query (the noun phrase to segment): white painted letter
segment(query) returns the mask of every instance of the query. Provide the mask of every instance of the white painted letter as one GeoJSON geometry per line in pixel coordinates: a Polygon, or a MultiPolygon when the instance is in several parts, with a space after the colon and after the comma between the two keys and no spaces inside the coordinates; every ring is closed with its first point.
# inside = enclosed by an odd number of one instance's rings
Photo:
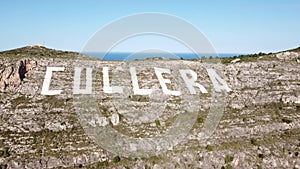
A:
{"type": "Polygon", "coordinates": [[[135,67],[130,67],[131,78],[133,87],[133,91],[135,95],[148,95],[152,93],[152,90],[150,89],[140,89],[139,86],[137,78],[136,71],[135,67]]]}
{"type": "Polygon", "coordinates": [[[53,71],[64,71],[64,67],[47,67],[46,70],[46,72],[42,88],[41,94],[44,95],[58,95],[63,91],[61,90],[49,90],[52,74],[53,71]]]}
{"type": "Polygon", "coordinates": [[[189,69],[185,69],[187,70],[179,70],[182,77],[185,83],[191,94],[196,94],[196,90],[195,90],[194,86],[199,88],[202,93],[208,93],[206,89],[200,84],[195,82],[197,79],[197,74],[193,71],[189,69]],[[190,74],[191,76],[191,78],[188,78],[187,74],[190,74]]]}
{"type": "Polygon", "coordinates": [[[119,86],[110,86],[109,80],[109,76],[108,67],[103,67],[103,89],[104,93],[123,93],[123,87],[119,86]]]}
{"type": "Polygon", "coordinates": [[[168,79],[164,79],[162,76],[162,73],[166,73],[170,74],[170,70],[168,69],[158,68],[154,67],[156,75],[159,81],[163,91],[165,94],[178,96],[181,95],[180,91],[172,91],[167,88],[166,83],[170,83],[172,82],[168,79]]]}
{"type": "Polygon", "coordinates": [[[82,68],[78,67],[75,67],[74,80],[73,90],[73,94],[92,94],[92,68],[86,68],[86,85],[85,89],[80,89],[81,77],[80,79],[82,68]]]}
{"type": "Polygon", "coordinates": [[[221,90],[224,90],[228,92],[232,91],[228,86],[226,82],[218,75],[214,69],[207,69],[208,74],[211,80],[216,92],[221,92],[221,90]]]}

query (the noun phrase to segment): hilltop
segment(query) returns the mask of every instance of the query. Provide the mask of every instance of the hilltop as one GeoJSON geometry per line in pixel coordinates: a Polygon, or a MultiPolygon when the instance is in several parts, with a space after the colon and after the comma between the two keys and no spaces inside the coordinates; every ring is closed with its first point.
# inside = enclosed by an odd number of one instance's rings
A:
{"type": "Polygon", "coordinates": [[[89,56],[76,52],[57,50],[38,45],[34,45],[32,46],[26,46],[10,50],[0,52],[0,58],[13,59],[15,60],[21,58],[35,58],[39,59],[44,58],[53,58],[72,59],[96,59],[93,57],[89,56]]]}
{"type": "MultiPolygon", "coordinates": [[[[38,45],[33,45],[31,46],[27,46],[5,51],[0,52],[0,57],[5,58],[14,58],[14,60],[20,58],[28,57],[37,58],[53,58],[72,59],[93,59],[91,60],[97,59],[97,58],[90,56],[78,53],[78,52],[67,51],[57,50],[38,45]]],[[[286,50],[287,51],[282,51],[274,53],[270,53],[266,54],[261,52],[256,54],[252,54],[233,56],[226,58],[220,58],[222,61],[222,63],[229,63],[233,60],[237,58],[241,59],[241,61],[249,61],[270,60],[275,60],[279,58],[277,56],[281,54],[285,54],[286,60],[293,60],[288,58],[290,57],[289,56],[296,53],[297,57],[293,59],[298,58],[300,54],[300,47],[298,47],[298,48],[286,50]]],[[[206,58],[202,58],[198,60],[205,59],[206,58]]],[[[158,59],[160,58],[155,58],[158,59]]]]}
{"type": "Polygon", "coordinates": [[[252,54],[242,55],[234,56],[227,58],[222,58],[222,63],[226,64],[230,63],[234,60],[237,60],[241,62],[249,62],[266,61],[279,60],[292,61],[296,61],[300,62],[300,47],[292,49],[291,49],[274,53],[270,52],[271,53],[261,53],[263,52],[252,54]]]}

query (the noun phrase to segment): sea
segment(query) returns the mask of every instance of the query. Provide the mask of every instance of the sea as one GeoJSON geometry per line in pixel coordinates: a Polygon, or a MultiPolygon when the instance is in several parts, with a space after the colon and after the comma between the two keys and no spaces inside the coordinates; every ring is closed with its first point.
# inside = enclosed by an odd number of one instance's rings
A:
{"type": "Polygon", "coordinates": [[[206,58],[213,57],[226,58],[236,56],[238,56],[242,54],[234,53],[230,53],[210,54],[205,54],[185,53],[141,53],[121,52],[99,53],[101,52],[83,52],[83,54],[84,54],[102,59],[103,60],[139,60],[149,58],[170,58],[177,59],[192,60],[201,58],[205,57],[206,58]]]}

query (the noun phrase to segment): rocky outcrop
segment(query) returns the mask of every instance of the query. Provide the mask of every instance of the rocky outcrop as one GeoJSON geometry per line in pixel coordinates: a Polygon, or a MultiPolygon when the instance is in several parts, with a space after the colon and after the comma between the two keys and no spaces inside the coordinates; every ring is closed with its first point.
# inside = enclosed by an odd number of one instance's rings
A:
{"type": "Polygon", "coordinates": [[[241,59],[239,58],[237,58],[233,60],[232,59],[231,63],[235,63],[240,62],[241,59]]]}
{"type": "Polygon", "coordinates": [[[277,54],[276,53],[276,57],[281,60],[296,60],[300,59],[300,54],[296,52],[281,52],[277,54]]]}
{"type": "Polygon", "coordinates": [[[37,61],[32,60],[28,59],[22,59],[13,65],[8,67],[1,70],[0,71],[0,92],[4,92],[11,91],[17,88],[22,82],[26,76],[26,74],[27,72],[37,68],[37,61]]]}

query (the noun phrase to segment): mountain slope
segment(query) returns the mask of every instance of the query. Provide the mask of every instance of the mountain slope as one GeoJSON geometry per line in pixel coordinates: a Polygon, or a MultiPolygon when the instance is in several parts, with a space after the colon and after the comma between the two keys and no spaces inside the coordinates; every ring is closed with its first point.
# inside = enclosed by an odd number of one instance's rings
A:
{"type": "MultiPolygon", "coordinates": [[[[196,122],[184,141],[165,153],[154,157],[146,158],[131,158],[121,157],[102,148],[90,139],[79,122],[74,105],[74,98],[72,92],[75,62],[78,53],[50,50],[43,47],[27,47],[1,53],[0,82],[7,81],[0,98],[0,165],[4,168],[57,168],[61,167],[70,168],[204,168],[300,168],[300,160],[299,156],[300,148],[300,65],[295,58],[291,59],[278,58],[277,54],[265,55],[253,58],[243,58],[239,61],[234,63],[227,62],[225,66],[225,79],[232,90],[227,97],[225,111],[218,127],[210,138],[205,143],[199,143],[198,139],[210,106],[204,104],[199,113],[196,122]],[[64,66],[66,71],[54,73],[51,85],[52,89],[60,89],[64,92],[59,95],[50,96],[40,95],[46,70],[50,66],[64,66]],[[25,68],[26,73],[17,74],[25,68]],[[23,66],[19,65],[23,60],[23,66]]],[[[175,99],[168,104],[168,108],[161,117],[151,123],[138,125],[126,120],[126,117],[122,117],[118,109],[112,105],[110,97],[103,95],[99,103],[99,107],[107,119],[111,119],[114,114],[120,116],[120,124],[115,126],[110,123],[114,129],[127,135],[138,137],[149,137],[166,130],[173,121],[164,117],[176,117],[176,108],[179,104],[175,99]]],[[[112,70],[117,70],[121,63],[117,61],[104,61],[88,59],[85,63],[93,63],[97,69],[107,65],[112,70]]],[[[157,63],[163,62],[179,68],[184,66],[195,67],[204,64],[197,61],[174,60],[166,62],[157,60],[157,63]]],[[[131,101],[137,105],[143,104],[148,99],[132,97],[131,101]]],[[[97,80],[94,85],[97,91],[101,90],[103,80],[97,80]]],[[[204,103],[209,101],[209,97],[202,97],[204,103]]],[[[142,73],[138,76],[149,77],[148,73],[142,73]]],[[[152,78],[147,83],[152,84],[156,79],[152,78]]],[[[280,52],[288,58],[290,53],[280,52]]],[[[195,71],[200,74],[200,69],[195,71]]],[[[203,83],[206,85],[206,79],[203,83]]]]}

